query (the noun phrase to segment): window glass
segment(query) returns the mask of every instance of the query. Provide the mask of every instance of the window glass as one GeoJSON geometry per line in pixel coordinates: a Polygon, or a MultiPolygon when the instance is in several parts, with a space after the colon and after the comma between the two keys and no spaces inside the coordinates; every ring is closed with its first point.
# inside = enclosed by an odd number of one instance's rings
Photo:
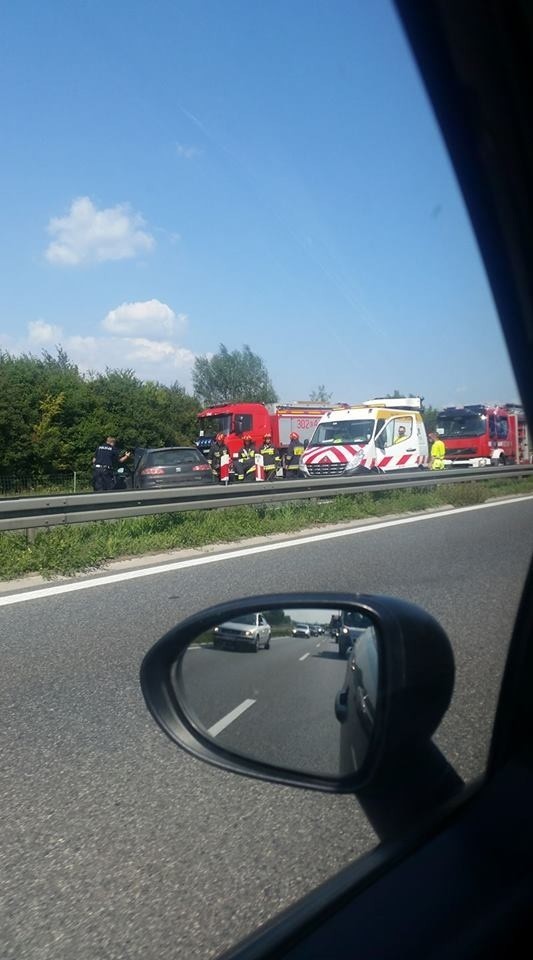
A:
{"type": "Polygon", "coordinates": [[[251,430],[252,428],[252,415],[248,414],[240,414],[235,416],[234,427],[235,433],[240,435],[251,430]]]}
{"type": "Polygon", "coordinates": [[[205,462],[201,454],[194,450],[163,450],[159,451],[153,451],[149,456],[149,463],[153,465],[172,466],[183,464],[205,462]]]}
{"type": "Polygon", "coordinates": [[[503,416],[498,416],[496,419],[496,431],[498,439],[507,439],[509,432],[508,418],[503,416]]]}
{"type": "Polygon", "coordinates": [[[412,433],[412,417],[399,417],[394,419],[393,424],[393,444],[401,442],[410,438],[412,433]]]}
{"type": "Polygon", "coordinates": [[[327,421],[319,425],[312,439],[312,445],[320,445],[338,443],[366,443],[372,436],[375,422],[371,419],[363,419],[361,420],[351,420],[327,421]]]}

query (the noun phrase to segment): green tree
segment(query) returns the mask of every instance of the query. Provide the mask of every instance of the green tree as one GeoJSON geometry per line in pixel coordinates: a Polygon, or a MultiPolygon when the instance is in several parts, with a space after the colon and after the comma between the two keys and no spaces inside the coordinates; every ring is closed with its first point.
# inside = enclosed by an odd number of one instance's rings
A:
{"type": "Polygon", "coordinates": [[[34,426],[32,436],[35,451],[43,464],[48,464],[53,468],[61,442],[61,432],[58,419],[65,402],[65,394],[61,392],[55,395],[47,393],[39,403],[39,410],[40,416],[38,421],[34,426]]]}
{"type": "Polygon", "coordinates": [[[325,385],[320,384],[316,389],[312,391],[309,398],[312,402],[328,404],[330,403],[333,394],[326,391],[325,385]]]}
{"type": "Polygon", "coordinates": [[[201,356],[196,358],[193,370],[193,384],[195,395],[205,407],[226,402],[252,402],[273,403],[278,399],[263,360],[246,345],[240,350],[229,351],[224,344],[220,344],[219,351],[211,357],[201,356]]]}
{"type": "Polygon", "coordinates": [[[123,448],[191,443],[197,432],[196,417],[199,407],[198,402],[176,383],[169,387],[156,382],[143,382],[130,370],[107,370],[102,374],[83,375],[59,347],[55,357],[45,351],[40,358],[31,355],[13,356],[0,351],[0,444],[3,451],[0,472],[3,476],[31,476],[35,478],[65,471],[90,472],[92,455],[97,445],[109,434],[116,435],[123,448]]]}
{"type": "Polygon", "coordinates": [[[427,433],[434,432],[436,428],[436,424],[438,412],[438,409],[428,405],[425,409],[423,413],[423,418],[427,433]]]}

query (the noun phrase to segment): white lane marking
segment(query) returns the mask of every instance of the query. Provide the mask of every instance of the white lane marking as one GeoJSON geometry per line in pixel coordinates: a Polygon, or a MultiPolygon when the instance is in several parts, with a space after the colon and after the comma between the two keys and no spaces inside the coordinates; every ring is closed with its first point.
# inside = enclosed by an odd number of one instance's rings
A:
{"type": "Polygon", "coordinates": [[[86,581],[58,585],[0,597],[0,606],[5,606],[114,584],[199,566],[261,554],[344,537],[353,536],[404,525],[440,519],[465,513],[509,505],[533,499],[533,494],[499,501],[400,518],[393,520],[371,523],[361,526],[335,531],[269,544],[181,561],[177,561],[118,574],[105,575],[86,581]]]}
{"type": "Polygon", "coordinates": [[[253,705],[255,704],[256,700],[252,699],[246,699],[240,704],[208,729],[208,734],[214,738],[235,720],[253,705]]]}
{"type": "Polygon", "coordinates": [[[299,658],[299,661],[302,661],[306,659],[310,656],[310,653],[308,652],[299,658]]]}
{"type": "Polygon", "coordinates": [[[316,648],[319,648],[320,647],[320,643],[316,643],[316,648]]]}

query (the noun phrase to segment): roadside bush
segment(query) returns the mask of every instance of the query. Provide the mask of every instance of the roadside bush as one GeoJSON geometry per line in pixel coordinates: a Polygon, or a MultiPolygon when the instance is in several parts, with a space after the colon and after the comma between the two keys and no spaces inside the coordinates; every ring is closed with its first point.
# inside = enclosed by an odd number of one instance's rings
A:
{"type": "Polygon", "coordinates": [[[448,504],[457,507],[476,505],[485,502],[489,494],[483,483],[477,482],[464,482],[466,483],[448,484],[443,485],[438,488],[439,498],[442,504],[448,504]]]}

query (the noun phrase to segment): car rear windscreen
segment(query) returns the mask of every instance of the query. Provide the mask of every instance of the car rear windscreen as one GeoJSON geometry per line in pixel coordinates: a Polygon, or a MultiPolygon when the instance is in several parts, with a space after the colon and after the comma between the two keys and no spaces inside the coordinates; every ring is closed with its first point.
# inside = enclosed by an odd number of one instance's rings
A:
{"type": "Polygon", "coordinates": [[[205,461],[203,457],[199,451],[193,450],[168,449],[168,450],[153,451],[149,454],[149,461],[150,465],[159,466],[175,466],[187,464],[196,464],[205,461]]]}

